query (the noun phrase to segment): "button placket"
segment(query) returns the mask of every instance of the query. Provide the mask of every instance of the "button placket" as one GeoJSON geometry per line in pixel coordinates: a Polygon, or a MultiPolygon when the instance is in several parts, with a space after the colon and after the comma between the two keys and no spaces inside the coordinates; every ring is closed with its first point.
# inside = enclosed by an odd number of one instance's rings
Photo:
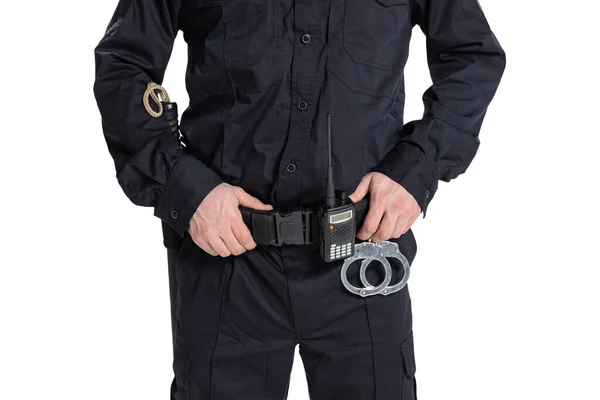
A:
{"type": "Polygon", "coordinates": [[[291,106],[290,129],[288,133],[288,140],[282,156],[283,163],[280,167],[281,175],[277,181],[276,195],[280,202],[292,204],[295,198],[299,196],[303,188],[304,171],[300,169],[304,160],[311,156],[309,142],[314,116],[310,104],[316,104],[315,96],[318,92],[316,85],[318,69],[319,56],[322,44],[318,35],[325,28],[321,25],[324,21],[321,12],[329,6],[319,2],[295,2],[293,6],[295,14],[294,37],[290,94],[291,106]]]}

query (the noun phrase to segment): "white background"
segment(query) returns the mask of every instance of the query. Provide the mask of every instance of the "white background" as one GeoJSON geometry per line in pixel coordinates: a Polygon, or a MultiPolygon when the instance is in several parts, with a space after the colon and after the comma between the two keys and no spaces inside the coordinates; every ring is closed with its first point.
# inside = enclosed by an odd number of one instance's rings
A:
{"type": "MultiPolygon", "coordinates": [[[[597,53],[600,48],[596,1],[480,0],[492,27],[508,55],[508,68],[482,130],[480,151],[467,173],[449,184],[441,183],[425,220],[418,220],[414,229],[419,246],[410,281],[412,297],[420,400],[458,399],[463,400],[600,399],[599,257],[598,160],[600,129],[598,123],[599,89],[597,53]]],[[[168,284],[165,250],[162,246],[159,221],[149,209],[133,206],[119,188],[102,134],[93,92],[93,52],[116,6],[116,0],[89,1],[51,1],[3,2],[0,38],[2,45],[0,113],[2,126],[0,164],[1,183],[0,320],[0,399],[92,399],[167,399],[172,374],[168,284]]],[[[421,94],[430,83],[426,65],[423,35],[416,29],[407,70],[407,121],[421,117],[421,94]]],[[[163,84],[182,110],[188,105],[183,78],[187,50],[180,34],[163,84]]],[[[290,400],[308,399],[302,365],[296,357],[291,384],[290,400]]]]}

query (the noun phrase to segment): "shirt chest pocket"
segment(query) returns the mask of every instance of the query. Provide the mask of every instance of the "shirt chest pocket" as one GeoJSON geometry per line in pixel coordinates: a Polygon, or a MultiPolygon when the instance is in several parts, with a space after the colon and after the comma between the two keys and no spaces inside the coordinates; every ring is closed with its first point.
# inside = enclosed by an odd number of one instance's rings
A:
{"type": "Polygon", "coordinates": [[[343,25],[342,40],[344,49],[352,59],[354,63],[360,64],[377,69],[390,69],[402,52],[403,36],[410,21],[410,11],[409,0],[346,0],[343,18],[343,25]]]}
{"type": "Polygon", "coordinates": [[[273,14],[269,5],[271,0],[189,0],[183,17],[185,21],[183,30],[186,41],[189,45],[189,54],[196,66],[205,71],[217,68],[243,66],[252,64],[264,54],[273,38],[273,14]]]}

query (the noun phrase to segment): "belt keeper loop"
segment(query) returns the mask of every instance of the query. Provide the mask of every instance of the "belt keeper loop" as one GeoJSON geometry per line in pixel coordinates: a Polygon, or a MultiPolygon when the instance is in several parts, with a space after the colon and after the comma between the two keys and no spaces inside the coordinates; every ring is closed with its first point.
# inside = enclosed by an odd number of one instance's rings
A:
{"type": "MultiPolygon", "coordinates": [[[[303,214],[303,219],[304,219],[303,223],[304,229],[304,240],[305,244],[311,244],[315,242],[310,240],[311,236],[312,226],[312,214],[315,212],[311,210],[306,210],[303,214]]],[[[316,242],[316,237],[315,240],[316,242]]]]}
{"type": "Polygon", "coordinates": [[[250,222],[251,226],[250,228],[253,236],[257,242],[261,242],[263,239],[269,244],[276,244],[276,237],[271,237],[270,233],[269,224],[269,219],[265,217],[265,213],[251,212],[250,222]]]}

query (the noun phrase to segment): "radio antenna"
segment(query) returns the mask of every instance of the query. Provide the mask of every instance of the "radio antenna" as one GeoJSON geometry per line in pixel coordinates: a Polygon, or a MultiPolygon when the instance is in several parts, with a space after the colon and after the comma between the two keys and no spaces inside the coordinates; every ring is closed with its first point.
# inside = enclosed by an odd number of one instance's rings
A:
{"type": "Polygon", "coordinates": [[[331,147],[332,127],[332,118],[330,112],[327,115],[327,136],[328,158],[327,174],[326,193],[326,205],[329,209],[335,207],[336,202],[335,197],[335,187],[333,179],[333,174],[332,151],[331,147]]]}

